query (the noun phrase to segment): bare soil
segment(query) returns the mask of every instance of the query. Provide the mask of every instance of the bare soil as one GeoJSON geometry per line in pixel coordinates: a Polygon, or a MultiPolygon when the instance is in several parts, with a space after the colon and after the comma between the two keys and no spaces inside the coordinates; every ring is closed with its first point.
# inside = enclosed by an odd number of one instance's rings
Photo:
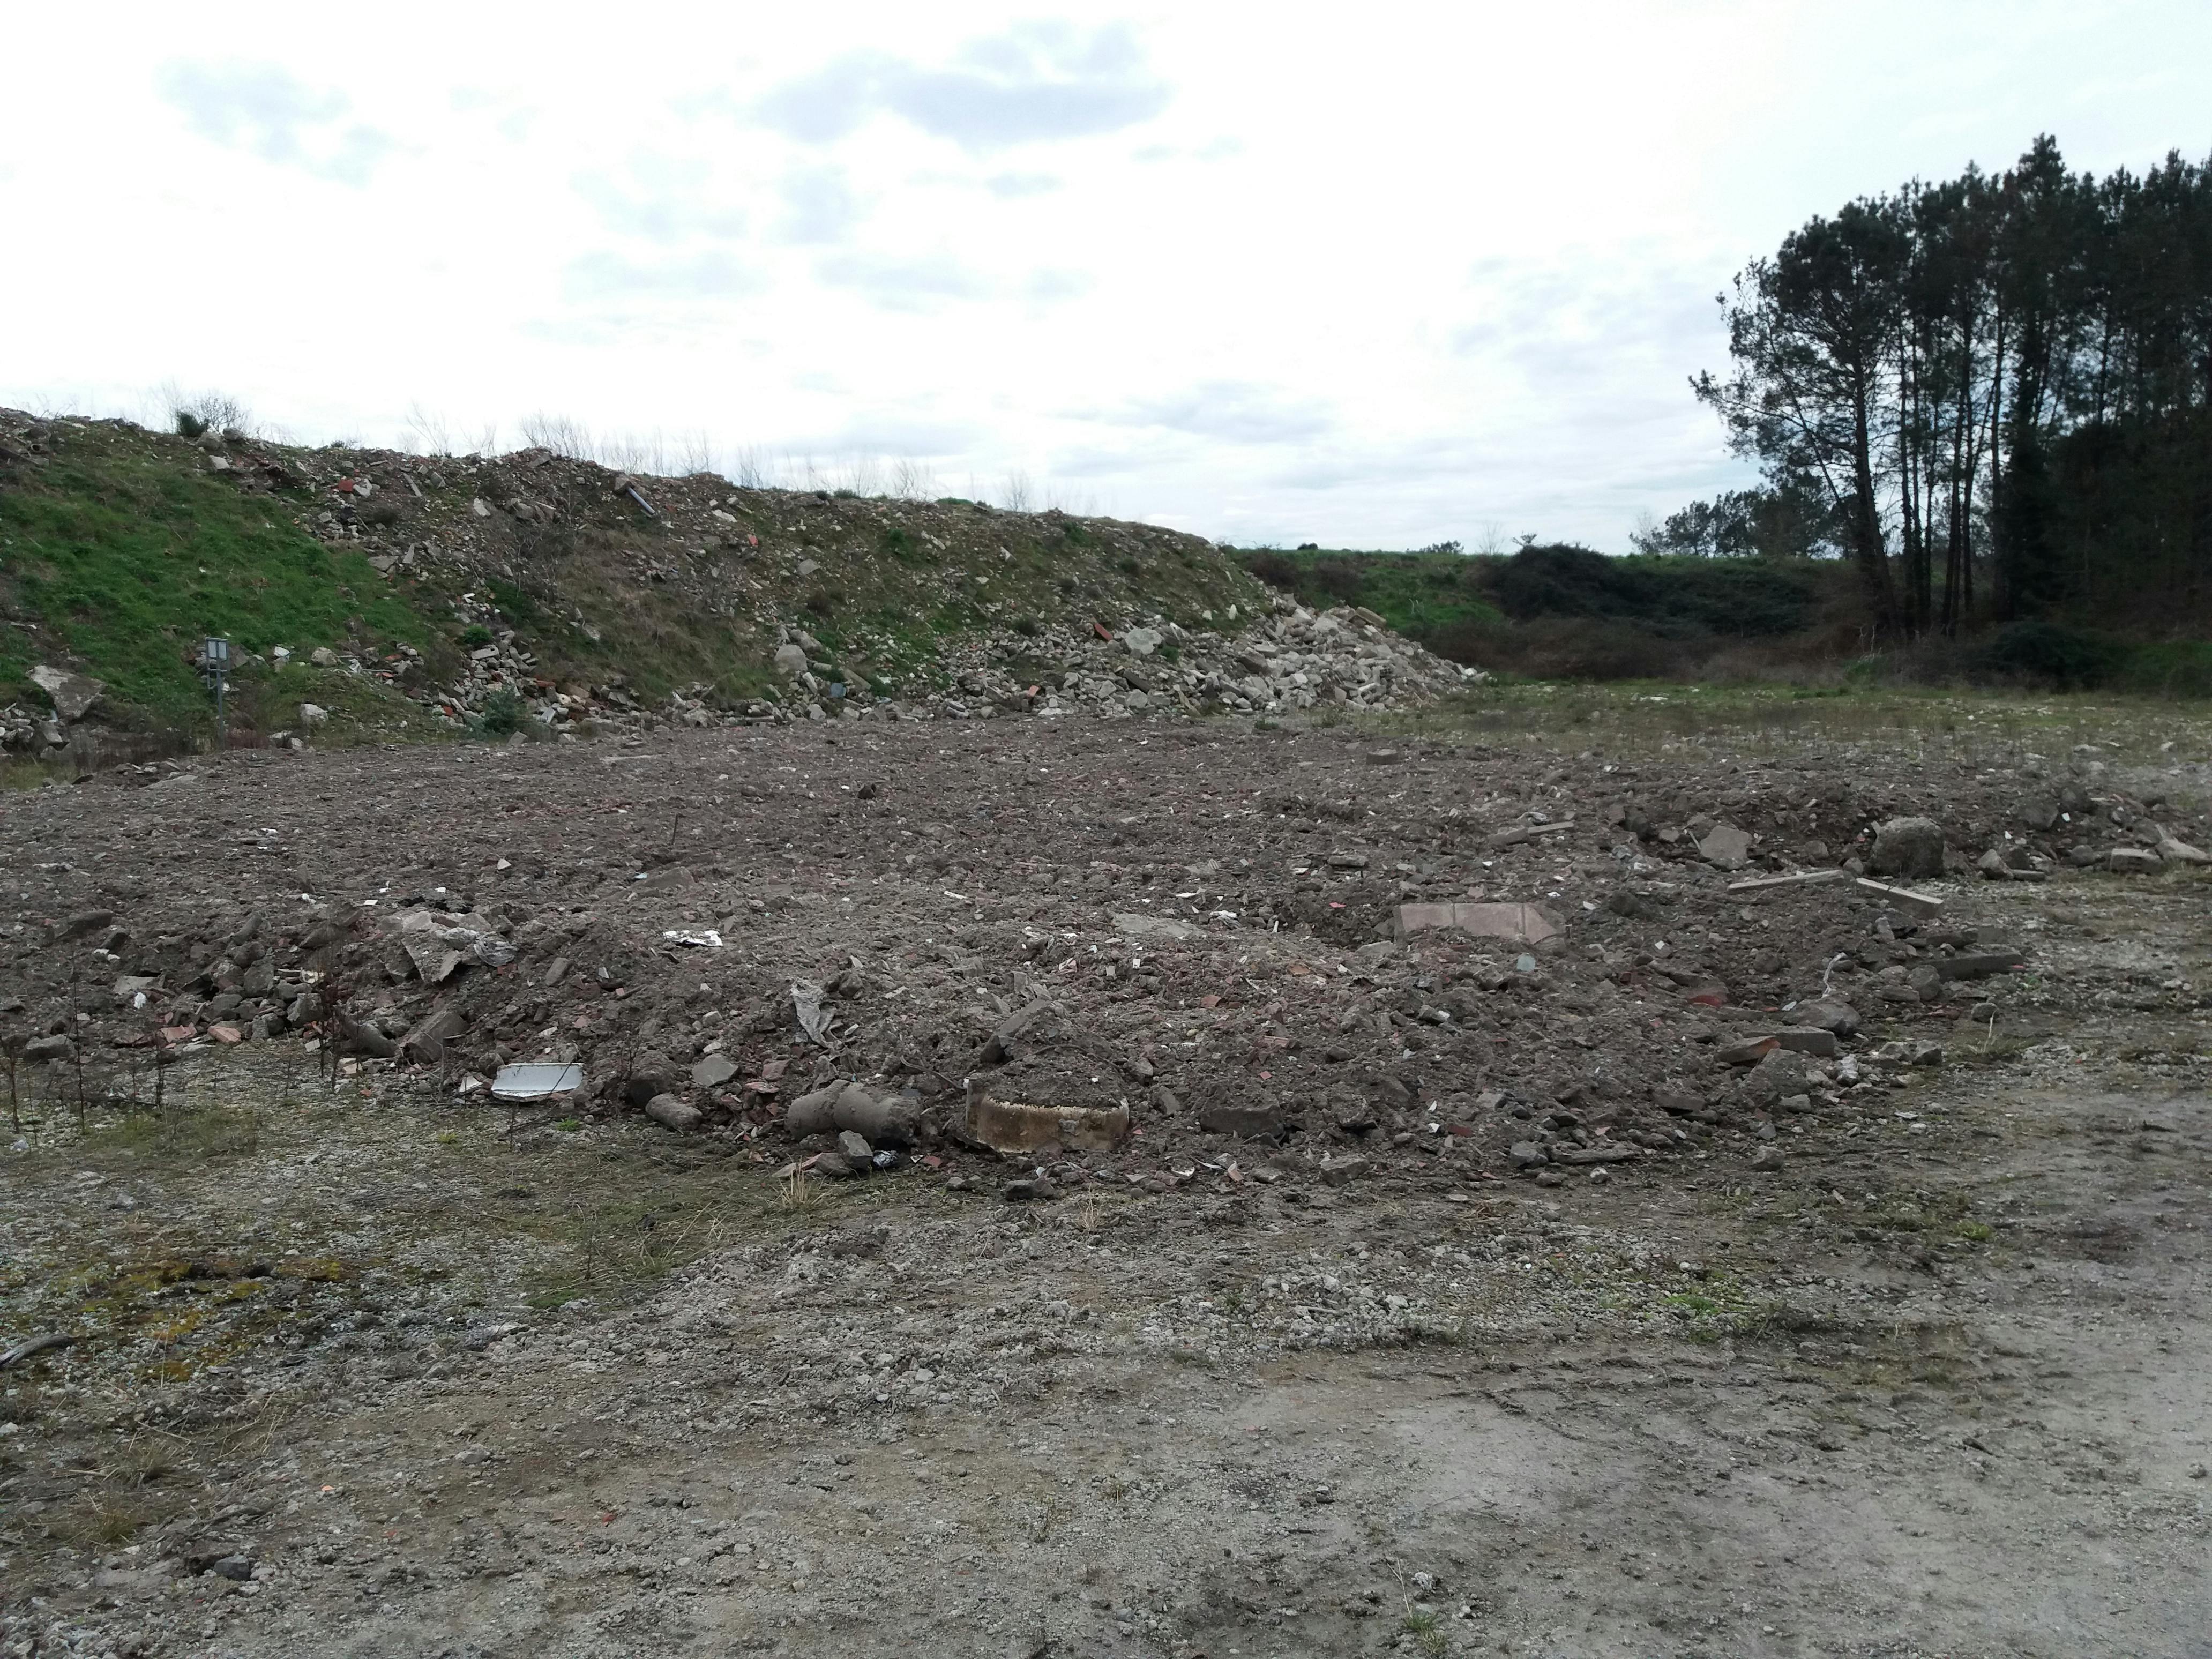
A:
{"type": "Polygon", "coordinates": [[[0,1370],[0,1650],[11,1655],[778,1653],[1998,1655],[2212,1654],[2205,1061],[2206,879],[2191,866],[2129,878],[2072,867],[2070,850],[2201,822],[2202,761],[2115,738],[2092,757],[2007,744],[1482,738],[1441,721],[1394,729],[997,720],[969,726],[673,733],[642,744],[235,757],[150,788],[138,774],[9,799],[0,825],[14,931],[0,986],[20,1041],[72,1032],[77,1058],[15,1070],[15,1149],[0,1161],[0,1346],[68,1336],[0,1370]],[[1943,915],[1909,919],[1842,879],[1750,893],[1731,883],[1863,855],[1875,822],[1929,813],[1965,853],[2019,843],[2045,882],[1925,881],[1943,915]],[[793,1178],[781,1103],[843,1076],[918,1103],[922,1130],[880,1174],[793,1178]],[[1010,1164],[959,1141],[967,1079],[1010,1100],[1131,1105],[1137,1131],[1121,1148],[1010,1164]],[[465,1028],[433,1064],[337,1054],[333,1009],[233,1045],[211,1034],[284,997],[217,989],[258,964],[400,1034],[448,1007],[465,1028]],[[1725,1053],[1826,993],[1861,1022],[1778,1096],[1725,1053]],[[515,960],[424,985],[394,953],[386,917],[429,908],[513,943],[515,960]],[[1401,902],[1538,902],[1562,926],[1543,945],[1391,930],[1401,902]],[[585,1064],[577,1098],[510,1109],[474,1086],[498,1062],[545,1054],[585,1064]],[[627,1104],[641,1055],[666,1061],[701,1127],[674,1134],[627,1104]],[[2026,969],[1914,990],[1913,973],[1996,944],[2026,969]],[[1747,868],[1717,869],[1682,830],[1709,817],[1756,836],[1747,868]],[[797,1029],[791,982],[826,986],[827,1045],[797,1029]],[[2082,810],[2034,830],[2037,797],[2073,787],[2082,810]],[[156,1113],[149,1034],[178,1030],[156,1113]],[[737,1061],[728,1085],[690,1079],[712,1054],[737,1061]],[[1201,1126],[1224,1103],[1257,1139],[1201,1126]]]}

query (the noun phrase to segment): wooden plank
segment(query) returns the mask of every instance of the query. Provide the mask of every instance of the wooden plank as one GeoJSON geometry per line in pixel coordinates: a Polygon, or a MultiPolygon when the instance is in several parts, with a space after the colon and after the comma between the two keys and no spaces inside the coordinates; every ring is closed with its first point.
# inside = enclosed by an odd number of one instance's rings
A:
{"type": "Polygon", "coordinates": [[[1853,883],[1856,890],[1893,903],[1910,908],[1924,917],[1939,915],[1945,908],[1942,899],[1907,890],[1891,886],[1866,878],[1859,878],[1853,883]]]}
{"type": "Polygon", "coordinates": [[[1729,893],[1753,892],[1821,884],[1847,879],[1850,872],[1839,868],[1791,872],[1780,875],[1751,878],[1729,884],[1727,890],[1729,893]]]}

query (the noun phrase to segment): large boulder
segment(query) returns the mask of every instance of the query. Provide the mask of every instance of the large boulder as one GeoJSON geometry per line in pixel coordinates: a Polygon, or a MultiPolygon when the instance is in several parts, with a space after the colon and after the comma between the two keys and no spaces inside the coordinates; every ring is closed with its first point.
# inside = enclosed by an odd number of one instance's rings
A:
{"type": "Polygon", "coordinates": [[[103,682],[41,664],[30,670],[30,680],[48,696],[59,719],[65,723],[73,723],[85,717],[105,693],[103,682]]]}
{"type": "Polygon", "coordinates": [[[1866,863],[1869,874],[1909,879],[1942,878],[1945,868],[1945,832],[1938,822],[1924,817],[1899,817],[1880,825],[1866,863]]]}

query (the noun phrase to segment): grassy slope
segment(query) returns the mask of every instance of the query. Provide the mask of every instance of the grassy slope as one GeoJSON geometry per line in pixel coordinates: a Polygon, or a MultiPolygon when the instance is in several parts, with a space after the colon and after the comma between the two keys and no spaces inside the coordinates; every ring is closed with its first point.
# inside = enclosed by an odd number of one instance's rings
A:
{"type": "MultiPolygon", "coordinates": [[[[234,442],[228,471],[183,440],[113,422],[36,422],[1,413],[0,508],[0,700],[43,703],[26,677],[37,661],[73,666],[110,683],[112,704],[128,724],[206,729],[210,710],[191,655],[204,634],[226,633],[246,651],[329,646],[374,659],[404,641],[424,653],[433,684],[454,673],[471,627],[513,629],[549,679],[623,688],[643,702],[698,686],[732,700],[772,688],[772,653],[782,626],[805,627],[851,675],[893,691],[945,680],[944,650],[981,632],[1168,617],[1194,627],[1222,626],[1268,601],[1266,589],[1206,541],[1153,526],[981,507],[737,489],[716,477],[640,479],[648,514],[602,468],[531,453],[489,461],[234,442]],[[341,505],[339,478],[368,478],[375,490],[343,536],[321,522],[341,505]],[[386,576],[368,561],[428,549],[386,576]]],[[[357,706],[369,735],[402,735],[421,725],[398,691],[368,678],[316,677],[298,666],[242,696],[278,726],[298,699],[357,706]]]]}
{"type": "Polygon", "coordinates": [[[33,623],[0,629],[0,698],[29,697],[27,670],[59,650],[110,685],[112,696],[143,722],[191,729],[209,723],[208,695],[191,662],[201,639],[224,634],[250,652],[286,642],[301,650],[347,642],[349,617],[369,637],[420,644],[433,636],[436,625],[393,595],[360,551],[328,549],[301,531],[277,499],[244,496],[224,475],[206,471],[180,442],[170,446],[112,427],[88,427],[34,472],[0,489],[0,606],[10,620],[33,623]]]}
{"type": "Polygon", "coordinates": [[[1304,603],[1316,606],[1346,604],[1361,605],[1383,617],[1395,630],[1432,647],[1455,629],[1471,624],[1495,624],[1504,617],[1488,590],[1488,561],[1453,554],[1376,552],[1334,550],[1304,550],[1288,553],[1247,553],[1240,556],[1247,568],[1287,586],[1304,603]]]}

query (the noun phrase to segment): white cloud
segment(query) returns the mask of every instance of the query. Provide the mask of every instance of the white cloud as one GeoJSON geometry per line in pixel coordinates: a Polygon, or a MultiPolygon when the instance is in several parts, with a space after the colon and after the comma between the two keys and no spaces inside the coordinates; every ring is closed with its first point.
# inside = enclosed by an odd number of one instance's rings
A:
{"type": "Polygon", "coordinates": [[[857,252],[825,257],[814,268],[817,277],[826,284],[854,291],[878,307],[891,311],[932,312],[950,301],[981,300],[989,292],[989,285],[981,275],[948,254],[915,256],[857,252]]]}
{"type": "Polygon", "coordinates": [[[611,251],[601,250],[583,254],[569,263],[564,272],[563,293],[572,303],[584,304],[609,300],[635,302],[665,298],[684,301],[718,300],[753,292],[763,285],[760,273],[731,252],[712,250],[681,256],[635,259],[611,251]]]}
{"type": "Polygon", "coordinates": [[[867,211],[844,167],[828,164],[810,164],[793,167],[780,185],[785,210],[777,228],[778,240],[798,246],[846,243],[867,211]]]}
{"type": "Polygon", "coordinates": [[[980,152],[1021,143],[1077,138],[1120,131],[1150,120],[1168,106],[1171,88],[1150,70],[1132,30],[1113,24],[1086,33],[1062,22],[1029,22],[970,43],[948,64],[933,68],[874,50],[849,52],[809,75],[782,83],[759,101],[757,112],[764,122],[802,143],[826,143],[848,137],[879,115],[894,115],[925,132],[980,152]]]}
{"type": "Polygon", "coordinates": [[[1303,442],[1326,433],[1334,422],[1328,410],[1284,387],[1232,381],[1213,381],[1159,398],[1144,399],[1093,417],[1114,424],[1156,427],[1242,445],[1276,445],[1303,442]]]}
{"type": "Polygon", "coordinates": [[[162,97],[183,113],[191,130],[215,143],[249,153],[270,162],[295,167],[317,177],[358,188],[367,185],[379,164],[398,147],[392,136],[362,123],[344,121],[350,104],[341,92],[313,89],[277,64],[234,62],[216,64],[185,61],[165,64],[155,79],[162,97]]]}
{"type": "Polygon", "coordinates": [[[724,197],[708,165],[693,158],[634,157],[623,179],[595,170],[579,173],[572,182],[576,193],[594,208],[605,228],[614,233],[669,246],[694,238],[732,239],[744,234],[747,215],[724,197]]]}

